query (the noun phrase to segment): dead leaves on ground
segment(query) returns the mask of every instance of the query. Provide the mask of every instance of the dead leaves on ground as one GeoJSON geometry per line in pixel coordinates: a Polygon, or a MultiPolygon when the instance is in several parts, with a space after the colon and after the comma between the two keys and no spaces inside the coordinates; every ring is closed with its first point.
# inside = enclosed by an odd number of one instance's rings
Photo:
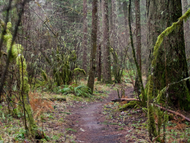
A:
{"type": "Polygon", "coordinates": [[[30,104],[33,110],[34,114],[34,119],[37,119],[43,112],[47,112],[53,110],[53,102],[47,100],[43,100],[41,97],[42,95],[36,92],[30,92],[29,95],[30,100],[30,104]]]}

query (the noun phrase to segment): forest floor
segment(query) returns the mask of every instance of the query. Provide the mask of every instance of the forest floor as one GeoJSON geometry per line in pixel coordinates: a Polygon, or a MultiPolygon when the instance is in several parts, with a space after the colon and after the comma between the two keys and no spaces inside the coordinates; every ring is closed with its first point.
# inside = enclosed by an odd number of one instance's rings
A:
{"type": "MultiPolygon", "coordinates": [[[[114,85],[108,85],[96,83],[95,86],[94,96],[86,98],[82,97],[78,97],[72,94],[65,95],[52,93],[36,93],[43,99],[48,97],[46,96],[56,97],[60,100],[49,101],[43,100],[39,102],[42,102],[43,108],[49,109],[42,114],[39,114],[39,109],[34,110],[34,116],[40,130],[43,131],[48,138],[48,142],[45,139],[33,140],[28,139],[25,135],[22,119],[16,119],[11,116],[7,114],[2,114],[5,106],[0,106],[2,110],[0,110],[1,115],[4,115],[0,119],[1,130],[0,131],[0,143],[9,142],[23,142],[28,143],[41,142],[56,143],[54,142],[65,143],[134,143],[141,143],[151,142],[148,137],[147,124],[148,124],[147,120],[146,109],[139,107],[133,108],[129,108],[122,112],[118,110],[125,102],[111,102],[112,99],[118,98],[118,94],[116,89],[121,89],[122,85],[118,84],[114,85]],[[63,100],[59,99],[63,98],[63,100]]],[[[180,120],[172,120],[167,122],[166,141],[169,143],[186,143],[190,142],[190,124],[187,122],[180,120]]],[[[133,87],[129,84],[125,85],[125,98],[133,98],[133,87]]]]}
{"type": "MultiPolygon", "coordinates": [[[[136,142],[146,142],[147,139],[146,130],[144,127],[142,127],[146,120],[145,114],[144,114],[139,110],[124,112],[114,111],[115,107],[114,108],[114,103],[111,102],[112,99],[116,99],[117,97],[117,92],[112,90],[108,97],[101,101],[93,102],[89,104],[85,105],[80,104],[82,103],[74,104],[77,106],[73,107],[70,107],[72,114],[66,117],[69,122],[68,127],[74,129],[76,132],[71,131],[69,132],[76,136],[76,142],[91,143],[113,143],[136,142]],[[137,124],[138,121],[138,126],[137,124]]],[[[127,88],[125,92],[126,96],[133,96],[133,88],[127,88]]]]}

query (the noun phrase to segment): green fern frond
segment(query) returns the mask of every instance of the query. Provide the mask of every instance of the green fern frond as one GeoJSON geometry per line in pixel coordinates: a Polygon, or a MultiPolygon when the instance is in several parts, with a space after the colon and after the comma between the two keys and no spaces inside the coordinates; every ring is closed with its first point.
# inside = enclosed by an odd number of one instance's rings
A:
{"type": "Polygon", "coordinates": [[[44,80],[47,81],[48,81],[48,78],[46,73],[43,69],[41,73],[41,74],[44,80]]]}

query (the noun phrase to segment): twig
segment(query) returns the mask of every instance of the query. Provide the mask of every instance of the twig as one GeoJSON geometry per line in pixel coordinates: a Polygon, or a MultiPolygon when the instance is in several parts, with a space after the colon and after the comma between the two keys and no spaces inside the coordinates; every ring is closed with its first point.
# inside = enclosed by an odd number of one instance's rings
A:
{"type": "Polygon", "coordinates": [[[155,138],[154,139],[152,142],[154,142],[161,136],[165,134],[165,132],[159,135],[155,138]]]}

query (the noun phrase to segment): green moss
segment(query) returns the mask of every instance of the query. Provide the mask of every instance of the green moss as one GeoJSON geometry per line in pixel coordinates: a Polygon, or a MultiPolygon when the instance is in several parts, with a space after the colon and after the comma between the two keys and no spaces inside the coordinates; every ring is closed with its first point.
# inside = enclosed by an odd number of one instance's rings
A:
{"type": "Polygon", "coordinates": [[[76,51],[74,49],[71,53],[71,55],[69,57],[69,61],[75,61],[77,58],[76,51]]]}
{"type": "Polygon", "coordinates": [[[147,96],[147,100],[148,116],[148,128],[149,136],[152,140],[152,137],[157,137],[158,134],[156,128],[154,117],[154,109],[152,105],[151,104],[152,97],[153,87],[153,81],[152,77],[153,78],[151,74],[149,77],[149,86],[147,96]]]}
{"type": "Polygon", "coordinates": [[[16,63],[21,73],[23,70],[24,75],[26,72],[28,71],[26,71],[27,67],[26,61],[23,55],[19,54],[16,58],[16,63]]]}
{"type": "Polygon", "coordinates": [[[160,133],[162,122],[162,115],[163,117],[162,112],[158,107],[157,109],[157,113],[158,125],[157,123],[158,129],[158,135],[160,135],[160,133]]]}
{"type": "Polygon", "coordinates": [[[158,91],[158,94],[156,98],[156,102],[159,103],[160,103],[162,98],[163,98],[163,96],[166,91],[167,87],[165,87],[160,91],[158,91]]]}
{"type": "Polygon", "coordinates": [[[0,24],[1,28],[4,28],[5,26],[5,22],[4,21],[0,19],[0,24]]]}
{"type": "Polygon", "coordinates": [[[43,69],[41,73],[41,74],[44,80],[47,81],[48,81],[48,78],[46,73],[43,69]]]}
{"type": "Polygon", "coordinates": [[[76,71],[83,73],[85,75],[86,75],[86,71],[85,73],[84,69],[76,68],[75,67],[74,72],[78,72],[76,71]]]}
{"type": "MultiPolygon", "coordinates": [[[[20,99],[24,98],[22,102],[23,102],[20,106],[24,103],[24,107],[22,108],[25,108],[24,113],[26,110],[26,115],[28,126],[30,136],[35,137],[38,133],[37,129],[38,129],[35,122],[32,114],[32,110],[30,105],[29,103],[29,99],[28,94],[30,89],[30,85],[28,84],[27,69],[27,64],[25,59],[23,55],[22,56],[23,49],[22,45],[13,43],[12,48],[11,54],[10,56],[10,60],[16,60],[16,64],[19,70],[20,74],[20,90],[22,91],[20,94],[20,99]]],[[[7,47],[7,52],[10,50],[12,42],[12,38],[13,38],[11,33],[10,30],[12,27],[12,26],[11,22],[8,22],[7,25],[6,33],[3,38],[4,38],[4,41],[7,47]]],[[[1,26],[4,27],[6,26],[2,25],[5,23],[1,20],[1,26]]],[[[23,111],[21,108],[21,112],[23,111]]]]}
{"type": "Polygon", "coordinates": [[[12,55],[15,59],[19,54],[22,54],[23,50],[23,49],[22,45],[18,44],[13,44],[12,49],[12,55]]]}
{"type": "Polygon", "coordinates": [[[140,101],[130,101],[129,103],[125,104],[121,107],[118,109],[121,111],[123,111],[127,109],[128,108],[133,108],[141,103],[138,102],[140,101]]]}
{"type": "Polygon", "coordinates": [[[177,30],[177,28],[182,28],[180,27],[182,22],[184,21],[182,20],[186,20],[189,16],[190,18],[190,8],[186,13],[179,18],[178,21],[173,23],[172,26],[166,28],[158,37],[156,43],[154,47],[154,54],[153,52],[154,58],[152,62],[152,66],[154,67],[156,63],[158,55],[158,52],[161,45],[163,41],[164,37],[168,36],[172,31],[177,30]]]}
{"type": "Polygon", "coordinates": [[[12,37],[13,38],[11,33],[6,33],[8,34],[4,35],[4,37],[3,37],[6,43],[7,43],[7,46],[9,49],[12,41],[12,37]],[[9,40],[11,41],[8,41],[9,40]]]}
{"type": "Polygon", "coordinates": [[[7,28],[9,31],[12,27],[12,24],[13,23],[9,22],[7,24],[7,28]]]}

